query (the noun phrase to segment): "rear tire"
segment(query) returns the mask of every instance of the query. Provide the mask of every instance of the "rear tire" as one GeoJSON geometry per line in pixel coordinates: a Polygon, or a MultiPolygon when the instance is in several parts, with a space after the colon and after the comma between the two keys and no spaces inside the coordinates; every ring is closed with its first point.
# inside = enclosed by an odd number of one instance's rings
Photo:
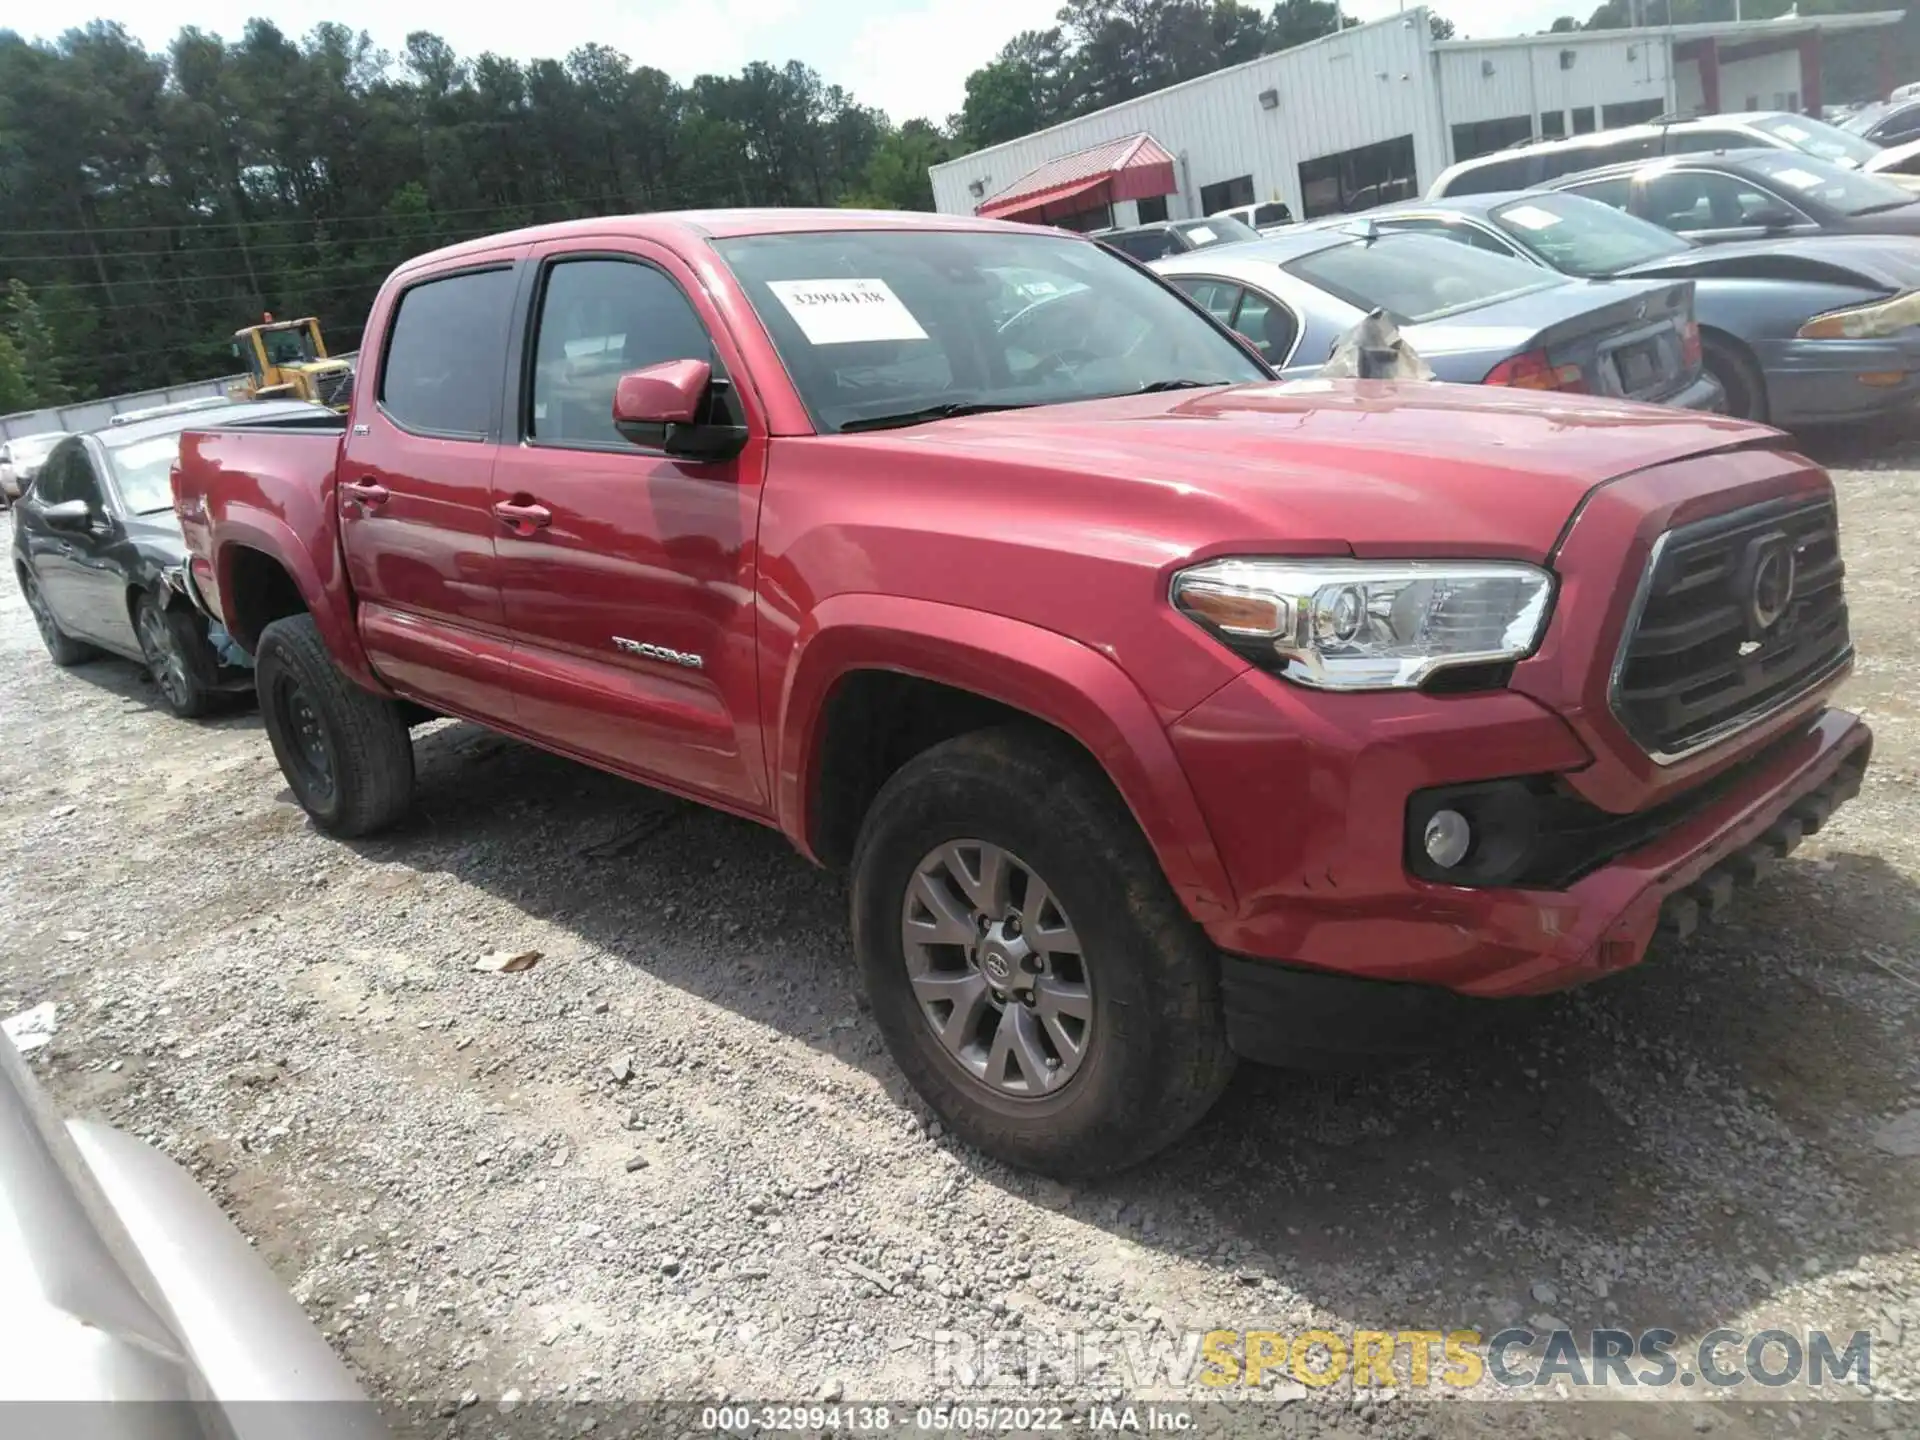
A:
{"type": "Polygon", "coordinates": [[[136,606],[135,626],[145,663],[165,708],[178,718],[191,719],[204,715],[212,706],[218,687],[218,667],[201,624],[191,612],[150,595],[142,596],[136,606]]]}
{"type": "Polygon", "coordinates": [[[24,597],[52,661],[56,666],[67,668],[95,659],[102,653],[93,646],[67,636],[60,628],[47,605],[37,581],[29,571],[23,568],[17,572],[24,597]]]}
{"type": "Polygon", "coordinates": [[[1719,382],[1725,395],[1725,414],[1764,423],[1768,420],[1769,406],[1764,376],[1750,355],[1731,341],[1708,337],[1703,340],[1703,368],[1719,382]]]}
{"type": "Polygon", "coordinates": [[[853,858],[852,913],[855,947],[877,1021],[894,1058],[917,1091],[959,1137],[1009,1164],[1061,1177],[1097,1176],[1138,1163],[1177,1139],[1201,1119],[1231,1076],[1215,957],[1202,932],[1183,911],[1132,817],[1099,770],[1073,746],[1036,727],[1015,726],[973,733],[936,746],[910,761],[883,786],[866,816],[853,858]],[[1008,881],[980,884],[991,849],[1008,881]]]}
{"type": "Polygon", "coordinates": [[[296,799],[320,828],[343,838],[366,835],[391,825],[405,814],[411,804],[414,776],[412,745],[400,706],[351,682],[335,665],[311,616],[303,613],[268,624],[256,650],[256,684],[263,721],[279,765],[296,799]]]}

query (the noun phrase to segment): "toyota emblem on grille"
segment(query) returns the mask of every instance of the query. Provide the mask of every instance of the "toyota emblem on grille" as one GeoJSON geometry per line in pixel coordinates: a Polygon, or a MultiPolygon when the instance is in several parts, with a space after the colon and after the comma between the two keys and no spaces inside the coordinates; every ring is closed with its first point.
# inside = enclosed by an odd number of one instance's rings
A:
{"type": "Polygon", "coordinates": [[[1775,627],[1787,615],[1793,604],[1797,569],[1794,547],[1790,537],[1777,533],[1758,538],[1750,547],[1745,573],[1746,607],[1751,636],[1757,639],[1775,627]]]}

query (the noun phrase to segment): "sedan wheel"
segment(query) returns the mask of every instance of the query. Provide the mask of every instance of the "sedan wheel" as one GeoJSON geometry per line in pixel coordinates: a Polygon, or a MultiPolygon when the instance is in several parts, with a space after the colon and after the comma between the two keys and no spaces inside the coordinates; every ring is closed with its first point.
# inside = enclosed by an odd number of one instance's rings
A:
{"type": "Polygon", "coordinates": [[[64,667],[75,665],[93,658],[99,653],[94,647],[73,639],[61,630],[34,576],[23,568],[19,573],[23,595],[44,643],[54,664],[64,667]]]}
{"type": "Polygon", "coordinates": [[[191,613],[150,596],[141,599],[135,615],[135,630],[147,668],[166,709],[180,718],[194,718],[206,713],[213,703],[217,688],[217,667],[200,625],[191,613]]]}

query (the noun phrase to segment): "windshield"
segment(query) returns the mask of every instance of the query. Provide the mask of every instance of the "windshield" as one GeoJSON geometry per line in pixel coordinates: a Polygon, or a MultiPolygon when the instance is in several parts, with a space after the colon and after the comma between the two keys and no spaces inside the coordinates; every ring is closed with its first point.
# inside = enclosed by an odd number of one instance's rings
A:
{"type": "Polygon", "coordinates": [[[1444,238],[1416,233],[1390,233],[1370,241],[1358,239],[1290,261],[1284,268],[1360,310],[1383,308],[1399,324],[1418,323],[1547,289],[1567,282],[1525,261],[1472,248],[1444,238]]]}
{"type": "Polygon", "coordinates": [[[1253,358],[1169,289],[1094,243],[1041,232],[846,230],[718,239],[714,247],[741,282],[821,433],[938,408],[1009,408],[1084,400],[1167,387],[1173,382],[1236,383],[1269,378],[1253,358]]]}
{"type": "Polygon", "coordinates": [[[1215,215],[1202,220],[1179,222],[1176,226],[1195,248],[1261,239],[1259,232],[1244,221],[1233,215],[1215,215]]]}
{"type": "Polygon", "coordinates": [[[180,433],[174,433],[108,449],[121,498],[128,512],[139,515],[171,511],[173,503],[169,474],[178,456],[180,433]]]}
{"type": "Polygon", "coordinates": [[[1850,168],[1862,166],[1882,148],[1866,139],[1823,121],[1806,117],[1783,115],[1771,115],[1754,119],[1753,127],[1787,143],[1798,151],[1850,168]]]}
{"type": "Polygon", "coordinates": [[[261,337],[269,363],[276,366],[301,363],[319,358],[305,327],[297,330],[280,330],[263,332],[261,337]]]}
{"type": "Polygon", "coordinates": [[[1839,168],[1805,155],[1783,152],[1750,157],[1746,163],[1755,174],[1777,186],[1784,195],[1798,203],[1815,205],[1838,215],[1851,216],[1912,203],[1914,195],[1889,181],[1876,176],[1839,168]]]}
{"type": "Polygon", "coordinates": [[[1585,277],[1606,276],[1640,263],[1687,251],[1693,246],[1671,232],[1602,203],[1573,194],[1549,193],[1503,204],[1490,212],[1496,226],[1559,271],[1585,277]]]}

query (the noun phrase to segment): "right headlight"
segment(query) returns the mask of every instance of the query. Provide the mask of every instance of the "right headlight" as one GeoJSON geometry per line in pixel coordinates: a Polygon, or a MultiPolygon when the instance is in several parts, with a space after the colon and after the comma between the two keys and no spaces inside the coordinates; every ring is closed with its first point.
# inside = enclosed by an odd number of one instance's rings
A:
{"type": "Polygon", "coordinates": [[[1175,607],[1238,650],[1299,684],[1330,690],[1412,689],[1445,668],[1511,662],[1529,654],[1546,628],[1553,582],[1547,570],[1519,562],[1296,560],[1229,557],[1194,566],[1175,575],[1170,596],[1175,607]]]}

